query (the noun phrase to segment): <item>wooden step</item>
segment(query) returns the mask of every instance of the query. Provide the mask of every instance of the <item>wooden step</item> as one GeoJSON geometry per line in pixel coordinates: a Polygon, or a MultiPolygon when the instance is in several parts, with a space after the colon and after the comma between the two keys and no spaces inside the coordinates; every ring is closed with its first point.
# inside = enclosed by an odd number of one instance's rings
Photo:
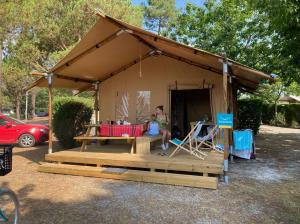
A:
{"type": "Polygon", "coordinates": [[[192,175],[178,174],[158,172],[145,171],[124,169],[116,168],[104,168],[88,166],[76,165],[62,164],[48,163],[44,163],[38,167],[38,171],[42,172],[51,173],[64,174],[85,176],[92,177],[98,177],[102,178],[123,180],[136,181],[165,184],[175,185],[200,188],[217,189],[218,179],[215,177],[198,176],[192,175]]]}
{"type": "Polygon", "coordinates": [[[45,155],[47,161],[63,163],[81,164],[85,164],[101,166],[108,166],[127,167],[136,168],[157,169],[178,171],[195,172],[210,174],[223,174],[223,156],[219,159],[211,160],[192,160],[172,158],[165,157],[154,155],[138,155],[107,153],[84,152],[68,151],[63,151],[45,155]]]}

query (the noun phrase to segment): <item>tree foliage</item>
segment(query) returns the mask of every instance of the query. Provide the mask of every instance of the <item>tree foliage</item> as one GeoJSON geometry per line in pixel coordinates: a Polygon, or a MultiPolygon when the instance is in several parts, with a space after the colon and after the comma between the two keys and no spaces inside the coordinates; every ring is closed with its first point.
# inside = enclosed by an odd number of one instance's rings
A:
{"type": "MultiPolygon", "coordinates": [[[[9,0],[0,2],[0,55],[4,51],[3,68],[3,81],[4,85],[0,85],[0,89],[14,104],[18,112],[20,103],[20,95],[24,94],[23,88],[33,79],[28,75],[32,70],[36,70],[44,72],[48,70],[62,57],[67,54],[72,47],[79,41],[95,22],[97,18],[95,14],[98,10],[117,18],[138,26],[142,26],[143,14],[142,6],[133,6],[130,0],[9,0]]],[[[2,77],[1,60],[0,62],[0,82],[2,77]]]]}
{"type": "MultiPolygon", "coordinates": [[[[264,104],[269,105],[273,108],[273,112],[274,116],[272,117],[274,121],[274,124],[276,124],[278,118],[282,117],[282,114],[277,116],[278,108],[278,104],[281,97],[285,95],[296,95],[298,94],[300,89],[299,85],[295,82],[289,85],[283,83],[282,79],[277,79],[276,82],[267,84],[263,84],[258,88],[257,93],[257,94],[252,96],[252,98],[261,100],[264,104]]],[[[270,115],[266,115],[267,118],[270,115]]],[[[268,113],[267,110],[264,112],[268,113]]]]}
{"type": "Polygon", "coordinates": [[[213,0],[209,0],[204,2],[203,8],[192,4],[188,4],[183,12],[179,15],[178,19],[170,29],[171,37],[176,40],[211,52],[221,54],[225,53],[228,57],[232,59],[270,74],[275,73],[282,77],[284,82],[288,83],[294,80],[300,83],[299,76],[299,62],[293,60],[299,53],[299,45],[300,41],[294,41],[299,39],[299,14],[295,15],[299,10],[299,5],[296,7],[297,0],[279,0],[281,14],[285,15],[285,20],[272,17],[276,12],[272,4],[267,3],[278,1],[265,0],[254,2],[256,1],[243,0],[239,1],[233,0],[223,0],[219,1],[213,0]],[[295,16],[289,21],[286,25],[286,19],[290,16],[295,16]],[[294,29],[288,35],[289,29],[294,29]],[[283,2],[287,2],[286,6],[283,2]]]}
{"type": "Polygon", "coordinates": [[[283,69],[278,69],[282,77],[289,83],[293,81],[300,83],[300,16],[300,0],[254,0],[250,1],[252,5],[252,8],[257,10],[261,13],[268,15],[268,20],[270,24],[270,30],[277,34],[278,38],[274,39],[274,45],[277,49],[278,55],[278,67],[282,65],[283,69]]]}
{"type": "Polygon", "coordinates": [[[178,14],[178,10],[176,8],[176,1],[174,0],[167,0],[163,1],[159,0],[147,0],[145,4],[144,3],[144,8],[145,14],[144,12],[145,24],[146,28],[157,33],[158,35],[162,35],[167,36],[167,32],[168,28],[170,28],[172,23],[175,21],[178,14]]]}
{"type": "Polygon", "coordinates": [[[287,92],[287,88],[282,82],[279,78],[276,82],[269,84],[263,84],[258,88],[257,95],[254,95],[255,98],[260,98],[264,103],[271,104],[277,104],[281,96],[286,92],[287,92]]]}
{"type": "Polygon", "coordinates": [[[258,98],[264,102],[264,103],[271,104],[277,104],[280,98],[281,97],[285,95],[299,95],[300,91],[300,86],[295,82],[294,82],[289,85],[284,84],[282,80],[281,79],[277,79],[275,83],[269,83],[261,84],[258,89],[256,95],[253,95],[253,98],[258,98]]]}

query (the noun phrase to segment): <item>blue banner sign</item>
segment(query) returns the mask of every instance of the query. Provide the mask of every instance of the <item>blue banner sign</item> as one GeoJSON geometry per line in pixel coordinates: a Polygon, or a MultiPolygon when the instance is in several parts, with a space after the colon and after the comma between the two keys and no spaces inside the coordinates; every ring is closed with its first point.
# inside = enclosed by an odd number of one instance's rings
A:
{"type": "Polygon", "coordinates": [[[219,128],[233,128],[233,114],[231,113],[227,114],[229,113],[218,113],[217,116],[217,124],[219,128]]]}

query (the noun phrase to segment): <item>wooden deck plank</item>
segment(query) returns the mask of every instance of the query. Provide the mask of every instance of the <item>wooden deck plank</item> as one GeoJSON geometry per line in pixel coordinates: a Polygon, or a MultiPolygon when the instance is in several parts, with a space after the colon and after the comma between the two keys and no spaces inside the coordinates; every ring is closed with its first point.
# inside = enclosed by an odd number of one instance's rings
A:
{"type": "Polygon", "coordinates": [[[198,164],[202,163],[207,164],[214,164],[223,163],[223,156],[218,154],[208,157],[204,160],[195,159],[177,158],[169,158],[164,156],[150,155],[142,155],[136,154],[132,155],[128,153],[124,153],[120,154],[112,153],[90,152],[84,152],[84,153],[76,151],[65,150],[65,151],[56,152],[51,154],[47,154],[45,158],[49,158],[59,156],[73,156],[85,158],[111,158],[128,159],[137,161],[138,160],[144,161],[146,160],[150,161],[154,160],[165,161],[180,162],[192,164],[198,164]]]}
{"type": "Polygon", "coordinates": [[[123,172],[107,172],[107,168],[92,167],[88,166],[70,165],[62,164],[44,163],[38,167],[38,171],[42,172],[63,174],[76,175],[94,177],[106,178],[111,179],[126,180],[147,182],[165,184],[178,185],[183,186],[204,188],[213,189],[217,189],[218,179],[215,177],[207,177],[190,175],[176,174],[156,172],[145,171],[131,170],[126,170],[123,172]]]}
{"type": "Polygon", "coordinates": [[[220,157],[214,156],[214,158],[208,158],[204,160],[195,159],[177,158],[170,158],[161,156],[153,155],[140,155],[136,154],[132,155],[128,153],[117,154],[113,153],[84,152],[68,151],[60,151],[62,152],[58,152],[46,155],[46,159],[56,158],[64,156],[65,157],[87,158],[92,159],[90,158],[101,159],[112,159],[110,158],[121,160],[142,161],[146,161],[153,162],[151,161],[170,162],[174,162],[193,165],[198,166],[196,165],[203,164],[222,164],[223,162],[223,157],[220,157]]]}
{"type": "Polygon", "coordinates": [[[126,167],[141,168],[174,170],[179,171],[200,172],[204,173],[219,174],[223,173],[223,158],[219,159],[218,158],[207,160],[194,160],[175,158],[170,158],[153,155],[134,155],[126,154],[104,153],[85,152],[67,151],[63,151],[45,155],[47,161],[58,162],[72,163],[83,164],[89,164],[126,167]]]}
{"type": "Polygon", "coordinates": [[[184,159],[169,159],[164,157],[164,159],[161,159],[154,156],[148,157],[150,156],[141,157],[143,158],[132,156],[127,156],[126,154],[118,155],[111,153],[93,153],[88,155],[79,153],[75,153],[71,152],[73,153],[67,153],[61,154],[55,153],[46,155],[46,160],[55,161],[65,159],[73,159],[74,161],[75,162],[80,160],[81,161],[86,163],[94,164],[95,161],[103,160],[124,161],[145,162],[145,161],[150,164],[153,163],[161,163],[170,164],[168,163],[192,167],[195,166],[195,167],[200,166],[214,166],[220,164],[222,164],[222,161],[191,161],[184,159]]]}

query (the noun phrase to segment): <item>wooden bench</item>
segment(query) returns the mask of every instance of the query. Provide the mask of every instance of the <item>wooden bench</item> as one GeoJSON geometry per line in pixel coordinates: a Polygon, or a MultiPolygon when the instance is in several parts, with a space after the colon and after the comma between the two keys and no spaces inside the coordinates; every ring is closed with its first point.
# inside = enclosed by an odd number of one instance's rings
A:
{"type": "Polygon", "coordinates": [[[158,136],[145,136],[137,137],[136,140],[136,154],[151,154],[150,150],[151,148],[151,143],[157,141],[158,141],[162,139],[162,136],[160,135],[158,136]]]}
{"type": "Polygon", "coordinates": [[[113,137],[95,136],[89,136],[84,135],[80,136],[74,137],[75,140],[82,141],[81,149],[80,150],[81,152],[85,150],[86,148],[87,143],[92,140],[127,140],[132,145],[131,148],[131,154],[135,153],[134,152],[136,139],[135,137],[113,137]]]}

